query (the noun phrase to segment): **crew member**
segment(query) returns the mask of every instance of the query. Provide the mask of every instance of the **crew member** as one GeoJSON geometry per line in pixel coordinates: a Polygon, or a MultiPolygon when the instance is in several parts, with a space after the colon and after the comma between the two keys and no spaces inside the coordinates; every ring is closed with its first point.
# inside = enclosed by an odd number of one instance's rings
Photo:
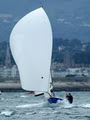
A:
{"type": "Polygon", "coordinates": [[[66,93],[66,97],[70,104],[72,104],[73,100],[73,95],[72,97],[71,93],[67,94],[66,93]]]}

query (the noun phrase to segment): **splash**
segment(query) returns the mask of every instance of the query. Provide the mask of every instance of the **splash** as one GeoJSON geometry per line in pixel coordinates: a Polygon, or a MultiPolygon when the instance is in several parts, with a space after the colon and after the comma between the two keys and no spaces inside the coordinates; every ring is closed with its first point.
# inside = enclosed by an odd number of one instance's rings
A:
{"type": "Polygon", "coordinates": [[[72,108],[73,106],[73,104],[70,104],[66,98],[65,100],[64,98],[62,107],[65,108],[72,108]]]}

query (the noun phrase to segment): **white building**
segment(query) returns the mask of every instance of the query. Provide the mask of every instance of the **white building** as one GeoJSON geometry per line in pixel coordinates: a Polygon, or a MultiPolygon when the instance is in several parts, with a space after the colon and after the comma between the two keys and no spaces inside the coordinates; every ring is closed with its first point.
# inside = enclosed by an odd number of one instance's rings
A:
{"type": "Polygon", "coordinates": [[[15,64],[14,66],[13,66],[9,68],[8,68],[5,66],[1,68],[0,69],[0,77],[5,78],[15,78],[15,77],[19,78],[19,73],[17,68],[15,64]]]}
{"type": "Polygon", "coordinates": [[[80,77],[86,77],[84,76],[89,77],[90,77],[90,68],[68,68],[64,70],[62,70],[62,69],[58,71],[53,70],[53,68],[51,71],[52,77],[58,78],[63,77],[69,76],[80,77]]]}

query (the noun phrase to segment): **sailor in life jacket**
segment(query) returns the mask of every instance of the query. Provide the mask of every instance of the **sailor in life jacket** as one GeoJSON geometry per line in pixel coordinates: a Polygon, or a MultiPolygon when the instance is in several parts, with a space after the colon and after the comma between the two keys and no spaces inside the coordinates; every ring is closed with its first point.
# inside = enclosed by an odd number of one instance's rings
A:
{"type": "Polygon", "coordinates": [[[71,104],[73,101],[73,95],[72,97],[71,93],[67,94],[66,93],[66,97],[69,103],[71,104]]]}

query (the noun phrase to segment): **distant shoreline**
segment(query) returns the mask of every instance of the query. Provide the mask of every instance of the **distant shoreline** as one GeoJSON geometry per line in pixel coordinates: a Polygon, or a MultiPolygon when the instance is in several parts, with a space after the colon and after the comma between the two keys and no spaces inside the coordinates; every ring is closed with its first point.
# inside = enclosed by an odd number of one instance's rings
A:
{"type": "Polygon", "coordinates": [[[54,90],[59,91],[90,91],[90,77],[66,77],[68,78],[65,77],[63,78],[55,78],[53,79],[54,83],[53,82],[54,86],[54,90]]]}
{"type": "MultiPolygon", "coordinates": [[[[53,82],[54,81],[53,83],[55,92],[56,91],[90,91],[90,78],[86,77],[82,78],[53,78],[53,82]]],[[[15,80],[12,80],[8,81],[10,80],[6,81],[6,79],[4,82],[0,82],[0,91],[5,92],[24,92],[26,91],[22,89],[21,86],[19,79],[18,81],[14,79],[15,80]]]]}

